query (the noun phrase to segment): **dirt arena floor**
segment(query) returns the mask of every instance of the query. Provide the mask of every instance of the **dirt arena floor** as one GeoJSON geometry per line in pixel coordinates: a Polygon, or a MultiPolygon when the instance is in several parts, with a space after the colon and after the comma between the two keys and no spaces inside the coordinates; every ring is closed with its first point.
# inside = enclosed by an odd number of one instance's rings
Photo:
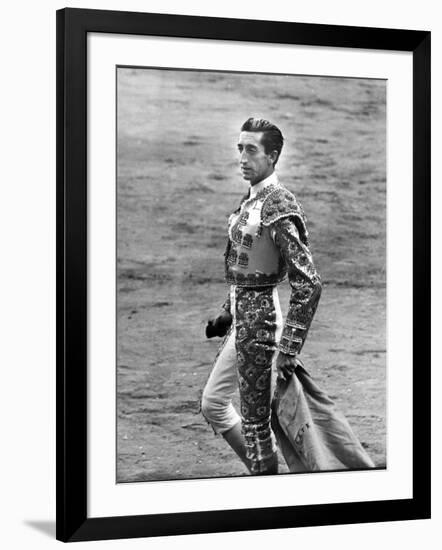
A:
{"type": "MultiPolygon", "coordinates": [[[[216,437],[199,412],[199,401],[220,341],[205,339],[204,330],[208,318],[216,314],[228,291],[223,279],[223,254],[225,246],[227,215],[236,207],[248,184],[242,180],[238,168],[236,146],[240,125],[250,116],[268,118],[280,127],[286,140],[277,171],[280,179],[295,194],[306,212],[313,256],[324,285],[321,301],[302,354],[305,366],[318,383],[336,401],[377,466],[386,466],[386,87],[383,81],[354,79],[241,74],[120,68],[118,72],[118,155],[117,315],[118,331],[117,376],[117,482],[123,482],[245,475],[245,468],[221,437],[216,437]]],[[[281,304],[285,312],[289,294],[288,282],[280,286],[281,304]]]]}

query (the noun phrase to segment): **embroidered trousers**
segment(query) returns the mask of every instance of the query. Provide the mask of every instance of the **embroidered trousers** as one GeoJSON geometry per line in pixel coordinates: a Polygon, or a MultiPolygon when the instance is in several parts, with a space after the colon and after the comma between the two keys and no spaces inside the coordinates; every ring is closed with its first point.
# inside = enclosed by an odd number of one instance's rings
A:
{"type": "Polygon", "coordinates": [[[276,451],[275,439],[270,427],[272,393],[275,383],[275,366],[277,346],[282,330],[282,316],[276,287],[268,287],[252,288],[231,286],[231,307],[233,318],[232,326],[220,347],[202,397],[202,412],[217,434],[221,434],[229,430],[240,421],[253,474],[265,473],[274,459],[276,451]],[[239,415],[234,407],[232,400],[239,387],[240,407],[239,415]]]}

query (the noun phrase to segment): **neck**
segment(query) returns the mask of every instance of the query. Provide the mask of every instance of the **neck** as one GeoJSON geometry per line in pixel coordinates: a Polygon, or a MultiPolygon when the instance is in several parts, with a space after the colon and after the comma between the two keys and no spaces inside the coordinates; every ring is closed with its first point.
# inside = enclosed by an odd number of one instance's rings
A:
{"type": "Polygon", "coordinates": [[[271,175],[274,173],[274,168],[272,167],[271,171],[268,173],[263,177],[259,180],[252,182],[250,182],[250,186],[252,187],[256,185],[266,179],[271,175]]]}

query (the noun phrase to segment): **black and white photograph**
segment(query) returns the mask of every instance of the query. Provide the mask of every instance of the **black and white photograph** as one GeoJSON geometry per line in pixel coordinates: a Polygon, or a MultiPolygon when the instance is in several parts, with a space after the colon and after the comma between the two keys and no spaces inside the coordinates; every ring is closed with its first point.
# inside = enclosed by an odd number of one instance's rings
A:
{"type": "Polygon", "coordinates": [[[442,537],[442,368],[442,218],[437,210],[442,203],[442,21],[439,2],[332,1],[286,2],[176,0],[28,1],[4,4],[2,36],[2,303],[2,523],[0,546],[8,550],[51,550],[73,541],[114,550],[237,550],[438,550],[442,537]]]}
{"type": "Polygon", "coordinates": [[[118,66],[116,70],[116,449],[116,483],[125,483],[244,476],[314,473],[387,468],[386,253],[386,108],[387,82],[381,79],[118,66]]]}

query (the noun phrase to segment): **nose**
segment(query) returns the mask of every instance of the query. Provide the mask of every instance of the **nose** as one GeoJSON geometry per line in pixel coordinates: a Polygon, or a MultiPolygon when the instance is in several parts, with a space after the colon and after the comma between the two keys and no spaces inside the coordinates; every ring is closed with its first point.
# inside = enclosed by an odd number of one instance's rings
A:
{"type": "Polygon", "coordinates": [[[245,165],[247,162],[247,156],[244,150],[240,154],[240,165],[245,165]]]}

